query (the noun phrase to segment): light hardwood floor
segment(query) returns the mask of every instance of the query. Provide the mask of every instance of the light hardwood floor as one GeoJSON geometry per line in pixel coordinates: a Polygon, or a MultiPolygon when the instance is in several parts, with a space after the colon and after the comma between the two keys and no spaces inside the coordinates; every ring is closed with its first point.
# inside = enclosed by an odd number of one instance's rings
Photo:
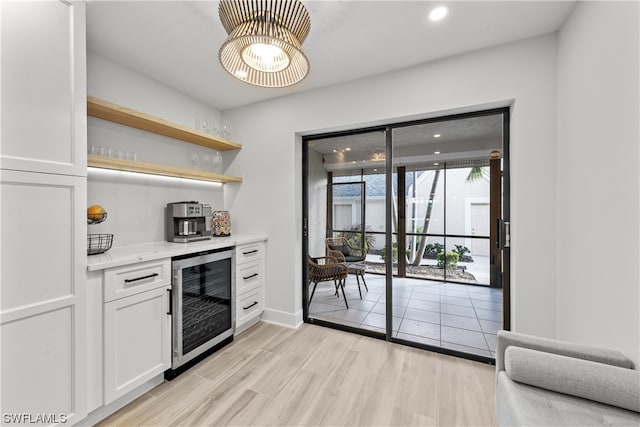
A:
{"type": "Polygon", "coordinates": [[[496,425],[494,409],[494,366],[434,353],[318,326],[306,324],[295,330],[264,323],[259,323],[238,337],[230,344],[170,382],[163,383],[102,422],[98,426],[254,426],[485,426],[496,425]]]}

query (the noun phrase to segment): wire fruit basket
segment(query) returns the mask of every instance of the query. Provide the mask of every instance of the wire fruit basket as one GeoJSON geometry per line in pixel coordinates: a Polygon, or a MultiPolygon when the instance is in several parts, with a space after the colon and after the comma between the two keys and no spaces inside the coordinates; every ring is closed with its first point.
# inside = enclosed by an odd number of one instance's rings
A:
{"type": "Polygon", "coordinates": [[[92,255],[104,253],[112,247],[113,239],[113,234],[88,234],[87,249],[87,254],[92,255]]]}

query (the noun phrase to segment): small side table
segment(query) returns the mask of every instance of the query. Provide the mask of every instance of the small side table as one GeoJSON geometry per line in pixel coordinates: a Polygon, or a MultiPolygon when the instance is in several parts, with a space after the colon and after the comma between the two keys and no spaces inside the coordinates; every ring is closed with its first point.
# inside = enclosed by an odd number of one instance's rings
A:
{"type": "Polygon", "coordinates": [[[355,275],[357,280],[359,293],[360,295],[360,299],[362,299],[362,295],[360,285],[360,278],[362,278],[362,281],[367,292],[368,292],[368,287],[367,287],[364,275],[366,266],[366,264],[362,263],[347,263],[348,273],[355,275]]]}

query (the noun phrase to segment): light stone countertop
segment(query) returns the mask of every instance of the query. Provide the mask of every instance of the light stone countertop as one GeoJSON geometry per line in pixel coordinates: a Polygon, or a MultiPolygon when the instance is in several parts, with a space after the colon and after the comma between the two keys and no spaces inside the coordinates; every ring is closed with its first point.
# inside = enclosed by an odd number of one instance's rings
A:
{"type": "Polygon", "coordinates": [[[215,237],[208,240],[187,243],[157,242],[126,246],[114,247],[102,254],[93,255],[87,256],[87,271],[94,271],[141,262],[177,256],[204,251],[224,248],[253,243],[267,240],[267,235],[232,235],[229,237],[215,237]]]}

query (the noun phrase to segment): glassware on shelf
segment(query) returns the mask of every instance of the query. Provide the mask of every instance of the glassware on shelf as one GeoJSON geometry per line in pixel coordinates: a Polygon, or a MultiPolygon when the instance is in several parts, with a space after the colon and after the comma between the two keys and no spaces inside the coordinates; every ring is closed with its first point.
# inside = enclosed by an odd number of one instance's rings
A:
{"type": "Polygon", "coordinates": [[[225,118],[222,122],[222,129],[221,136],[226,139],[231,139],[231,124],[229,119],[225,118]]]}
{"type": "Polygon", "coordinates": [[[211,133],[211,122],[209,119],[205,118],[196,117],[195,122],[196,125],[195,128],[197,130],[204,133],[211,133]]]}
{"type": "Polygon", "coordinates": [[[200,165],[201,169],[207,171],[211,171],[212,165],[213,163],[212,159],[211,154],[207,152],[202,152],[204,153],[200,153],[200,165]]]}
{"type": "Polygon", "coordinates": [[[190,165],[193,170],[199,170],[200,168],[200,158],[198,152],[192,151],[189,155],[189,161],[190,165]]]}
{"type": "Polygon", "coordinates": [[[221,173],[223,168],[222,165],[222,156],[220,152],[218,151],[217,150],[213,157],[213,172],[220,174],[221,173]]]}

